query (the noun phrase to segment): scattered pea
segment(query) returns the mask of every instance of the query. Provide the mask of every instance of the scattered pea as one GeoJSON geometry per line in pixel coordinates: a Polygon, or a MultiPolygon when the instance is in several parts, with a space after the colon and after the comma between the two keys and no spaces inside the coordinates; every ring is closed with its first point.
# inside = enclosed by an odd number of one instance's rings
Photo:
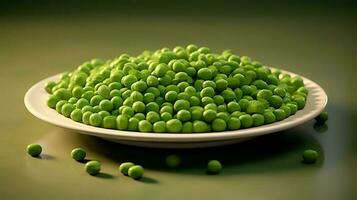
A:
{"type": "Polygon", "coordinates": [[[71,151],[71,156],[74,160],[78,161],[82,161],[84,160],[86,156],[86,152],[81,148],[76,148],[71,151]]]}
{"type": "Polygon", "coordinates": [[[315,119],[318,124],[324,124],[328,119],[328,114],[325,110],[324,112],[320,113],[315,119]]]}
{"type": "Polygon", "coordinates": [[[97,173],[98,175],[101,169],[101,165],[100,162],[96,161],[90,161],[85,164],[85,169],[87,173],[93,176],[97,175],[97,173]]]}
{"type": "Polygon", "coordinates": [[[303,160],[303,162],[309,164],[314,163],[316,162],[318,157],[318,153],[314,150],[309,149],[304,151],[302,156],[303,160]]]}
{"type": "Polygon", "coordinates": [[[132,178],[134,179],[138,179],[142,178],[142,177],[144,173],[144,168],[142,166],[138,165],[133,165],[135,166],[131,166],[128,171],[128,175],[132,178]]]}
{"type": "Polygon", "coordinates": [[[29,144],[27,147],[27,153],[33,157],[37,157],[41,154],[42,150],[42,149],[41,145],[37,144],[29,144]]]}
{"type": "Polygon", "coordinates": [[[222,168],[222,167],[221,163],[217,160],[210,160],[207,165],[207,173],[210,174],[219,174],[221,172],[222,168]]]}
{"type": "Polygon", "coordinates": [[[128,172],[130,168],[134,166],[135,164],[131,162],[126,162],[122,163],[119,167],[119,171],[123,174],[127,176],[128,176],[128,172]]]}

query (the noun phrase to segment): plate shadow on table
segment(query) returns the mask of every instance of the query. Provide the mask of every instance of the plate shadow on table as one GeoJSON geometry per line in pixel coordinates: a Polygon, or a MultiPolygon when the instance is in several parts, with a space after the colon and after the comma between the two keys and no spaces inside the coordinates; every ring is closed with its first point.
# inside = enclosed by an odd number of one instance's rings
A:
{"type": "Polygon", "coordinates": [[[80,134],[76,134],[67,130],[59,129],[64,133],[60,133],[55,137],[66,137],[59,140],[70,141],[71,145],[79,146],[86,149],[90,152],[94,152],[100,156],[119,164],[130,161],[143,166],[147,169],[165,171],[175,173],[183,173],[195,175],[204,175],[207,162],[212,159],[218,159],[224,166],[224,170],[222,174],[241,174],[275,172],[279,173],[283,170],[300,170],[307,167],[312,168],[319,168],[323,163],[324,158],[322,147],[314,137],[317,131],[312,128],[314,124],[311,122],[288,130],[268,135],[258,137],[254,139],[231,145],[218,147],[194,149],[161,149],[137,147],[119,144],[94,137],[80,134]],[[316,164],[312,165],[303,164],[301,158],[302,152],[306,149],[314,149],[318,151],[320,155],[319,160],[316,164]],[[177,168],[173,169],[166,166],[165,157],[171,154],[178,154],[181,158],[181,165],[177,168]]]}

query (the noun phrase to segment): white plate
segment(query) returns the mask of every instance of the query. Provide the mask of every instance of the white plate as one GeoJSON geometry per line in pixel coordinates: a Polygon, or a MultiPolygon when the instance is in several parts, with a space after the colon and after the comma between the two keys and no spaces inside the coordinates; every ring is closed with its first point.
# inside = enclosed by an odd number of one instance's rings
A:
{"type": "MultiPolygon", "coordinates": [[[[57,126],[73,130],[80,133],[91,135],[119,143],[138,146],[164,148],[192,148],[216,146],[231,144],[258,136],[284,130],[304,123],[314,118],[323,111],[327,103],[327,96],[324,90],[316,83],[304,77],[303,78],[305,85],[309,92],[305,108],[299,111],[294,115],[282,121],[267,125],[233,131],[202,133],[193,133],[189,134],[185,133],[172,134],[168,133],[148,133],[113,130],[95,127],[75,122],[59,114],[54,110],[48,107],[46,104],[48,96],[44,89],[45,83],[52,80],[58,80],[59,75],[55,75],[39,82],[31,87],[26,94],[24,100],[26,108],[35,116],[42,120],[57,126]]],[[[292,72],[282,71],[293,76],[297,76],[292,72]]]]}

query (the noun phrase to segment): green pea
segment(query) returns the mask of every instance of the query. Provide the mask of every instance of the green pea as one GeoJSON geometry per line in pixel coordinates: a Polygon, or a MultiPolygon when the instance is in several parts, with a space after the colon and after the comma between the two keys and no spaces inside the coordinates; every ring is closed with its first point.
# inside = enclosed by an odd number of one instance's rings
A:
{"type": "Polygon", "coordinates": [[[137,77],[133,75],[127,75],[122,78],[121,83],[122,84],[126,87],[128,88],[131,87],[132,84],[136,82],[137,82],[137,77]]]}
{"type": "Polygon", "coordinates": [[[108,99],[110,96],[110,90],[108,86],[104,85],[103,85],[99,87],[97,91],[99,95],[101,95],[103,98],[108,99]]]}
{"type": "Polygon", "coordinates": [[[201,99],[195,96],[191,96],[189,100],[190,105],[193,106],[199,106],[201,104],[200,100],[201,99]]]}
{"type": "Polygon", "coordinates": [[[71,151],[71,156],[74,160],[79,161],[84,161],[84,160],[86,156],[86,152],[81,148],[76,148],[71,151]]]}
{"type": "Polygon", "coordinates": [[[163,77],[165,75],[169,68],[167,65],[168,64],[162,63],[160,63],[156,68],[154,72],[156,76],[157,75],[159,77],[163,77]]]}
{"type": "Polygon", "coordinates": [[[246,128],[252,127],[254,122],[253,123],[253,119],[251,115],[247,114],[242,114],[244,115],[239,116],[239,119],[241,123],[241,127],[246,128]]]}
{"type": "Polygon", "coordinates": [[[37,157],[41,154],[42,150],[42,149],[41,145],[37,144],[30,144],[26,147],[28,148],[26,149],[28,154],[33,157],[37,157]]]}
{"type": "Polygon", "coordinates": [[[146,120],[152,124],[153,124],[158,121],[160,120],[160,118],[159,114],[153,111],[149,111],[146,116],[146,120]]]}
{"type": "Polygon", "coordinates": [[[192,133],[193,129],[193,123],[189,121],[188,121],[184,123],[182,127],[182,132],[185,133],[192,133]]]}
{"type": "Polygon", "coordinates": [[[185,122],[190,120],[191,118],[191,113],[187,110],[179,110],[177,113],[177,119],[181,121],[181,122],[185,122]]]}
{"type": "Polygon", "coordinates": [[[236,130],[240,129],[241,125],[241,124],[240,120],[236,117],[230,117],[227,123],[228,129],[231,130],[236,130]]]}
{"type": "Polygon", "coordinates": [[[97,173],[98,175],[101,169],[101,165],[100,162],[96,161],[90,161],[85,164],[85,169],[87,173],[93,176],[97,175],[97,173]]]}
{"type": "Polygon", "coordinates": [[[70,116],[72,112],[75,108],[75,106],[69,103],[65,103],[62,107],[61,112],[65,117],[70,117],[70,116]]]}
{"type": "Polygon", "coordinates": [[[260,114],[254,114],[252,115],[253,121],[253,126],[260,126],[264,124],[264,115],[260,114]]]}
{"type": "Polygon", "coordinates": [[[139,121],[145,119],[145,117],[141,119],[138,119],[137,117],[133,117],[129,119],[128,123],[128,127],[127,129],[131,131],[138,131],[138,127],[139,121]]]}
{"type": "Polygon", "coordinates": [[[177,100],[174,104],[174,110],[177,111],[185,109],[185,110],[189,110],[190,106],[190,105],[189,101],[185,100],[177,100]]]}
{"type": "Polygon", "coordinates": [[[127,130],[129,122],[129,120],[127,116],[125,115],[118,115],[116,119],[117,129],[122,130],[127,130]]]}
{"type": "Polygon", "coordinates": [[[158,104],[155,102],[151,102],[147,104],[146,107],[146,112],[152,111],[158,113],[160,108],[158,104]]]}
{"type": "Polygon", "coordinates": [[[213,98],[215,104],[218,105],[224,104],[224,100],[225,101],[223,97],[220,95],[215,95],[213,98]]]}
{"type": "Polygon", "coordinates": [[[182,122],[180,120],[176,119],[172,119],[166,122],[166,127],[167,131],[173,133],[177,133],[181,132],[182,128],[182,122]]]}
{"type": "Polygon", "coordinates": [[[143,174],[144,174],[144,170],[142,166],[138,165],[133,165],[135,166],[131,166],[128,171],[128,175],[132,178],[134,179],[138,179],[142,178],[143,174]]]}
{"type": "Polygon", "coordinates": [[[170,91],[166,93],[165,96],[165,100],[171,102],[175,102],[177,98],[177,94],[178,95],[176,91],[170,91]]]}
{"type": "Polygon", "coordinates": [[[57,85],[54,81],[50,81],[45,84],[45,89],[47,93],[52,94],[52,89],[57,85]]]}
{"type": "Polygon", "coordinates": [[[210,103],[204,106],[205,111],[206,110],[213,110],[217,111],[217,105],[213,103],[210,103]]]}
{"type": "Polygon", "coordinates": [[[134,105],[132,107],[135,112],[140,113],[145,111],[146,107],[144,103],[139,101],[136,102],[132,104],[134,105]]]}
{"type": "Polygon", "coordinates": [[[133,91],[130,95],[131,99],[132,97],[133,102],[137,102],[138,101],[142,102],[144,100],[144,96],[139,92],[137,91],[133,91]]]}
{"type": "Polygon", "coordinates": [[[147,88],[147,86],[146,82],[145,82],[141,80],[137,82],[136,82],[131,85],[131,89],[134,91],[144,92],[147,88]]]}
{"type": "Polygon", "coordinates": [[[286,118],[286,114],[284,110],[282,109],[277,109],[273,111],[274,115],[276,116],[276,120],[279,121],[280,121],[286,118]]]}
{"type": "Polygon", "coordinates": [[[101,101],[99,105],[100,109],[106,111],[111,111],[113,109],[113,105],[111,101],[106,99],[105,99],[101,101]]]}
{"type": "Polygon", "coordinates": [[[231,90],[225,89],[227,90],[222,91],[221,95],[224,99],[226,103],[227,103],[236,99],[236,97],[235,93],[231,90]]]}
{"type": "Polygon", "coordinates": [[[56,97],[58,96],[52,95],[48,98],[47,104],[49,107],[54,109],[56,108],[56,104],[60,101],[60,98],[56,97]]]}
{"type": "Polygon", "coordinates": [[[325,110],[324,112],[320,113],[315,119],[318,124],[324,124],[328,119],[328,114],[325,110]]]}
{"type": "Polygon", "coordinates": [[[153,76],[148,76],[146,82],[147,80],[147,85],[150,87],[154,87],[159,85],[159,81],[157,77],[153,76]]]}
{"type": "Polygon", "coordinates": [[[153,127],[152,126],[152,125],[149,121],[145,120],[141,120],[138,125],[138,128],[140,132],[152,132],[153,127]]]}
{"type": "Polygon", "coordinates": [[[90,117],[93,113],[89,111],[87,111],[83,113],[82,118],[82,122],[85,124],[90,125],[90,120],[89,122],[90,117]]]}
{"type": "Polygon", "coordinates": [[[216,117],[217,112],[214,110],[205,110],[203,113],[203,119],[207,122],[212,122],[216,117]]]}
{"type": "Polygon", "coordinates": [[[101,126],[102,122],[102,118],[100,114],[96,113],[94,113],[90,116],[89,121],[90,125],[98,127],[101,126]]]}
{"type": "Polygon", "coordinates": [[[304,151],[302,156],[303,160],[304,163],[309,164],[315,163],[317,161],[318,155],[317,151],[309,149],[304,151]]]}
{"type": "Polygon", "coordinates": [[[53,95],[58,97],[59,99],[63,100],[67,100],[71,98],[72,96],[71,92],[67,89],[63,88],[61,88],[57,90],[53,93],[53,95]]]}
{"type": "Polygon", "coordinates": [[[282,98],[280,96],[276,95],[272,95],[269,100],[269,104],[275,108],[280,108],[282,106],[283,102],[282,98]]]}
{"type": "Polygon", "coordinates": [[[113,129],[115,129],[117,127],[116,122],[116,117],[114,116],[107,116],[103,118],[103,124],[102,124],[104,128],[113,129]]]}
{"type": "Polygon", "coordinates": [[[218,118],[222,119],[227,122],[228,121],[230,117],[229,118],[229,113],[225,112],[218,112],[216,116],[216,118],[218,118]]]}
{"type": "Polygon", "coordinates": [[[213,98],[215,96],[215,92],[213,88],[211,87],[207,87],[203,89],[202,89],[200,93],[200,96],[203,97],[209,97],[213,98]]]}
{"type": "Polygon", "coordinates": [[[259,113],[263,113],[264,111],[264,106],[261,102],[256,100],[252,100],[251,102],[250,100],[246,109],[246,112],[249,114],[259,113]]]}
{"type": "Polygon", "coordinates": [[[197,120],[193,122],[193,132],[198,133],[207,132],[209,128],[208,129],[208,124],[206,122],[197,120]]]}
{"type": "Polygon", "coordinates": [[[272,123],[276,121],[276,117],[274,113],[271,111],[265,111],[263,114],[264,118],[264,122],[267,124],[268,124],[272,123]]]}
{"type": "Polygon", "coordinates": [[[72,111],[70,116],[72,120],[76,121],[77,122],[81,122],[82,118],[82,110],[78,109],[76,109],[72,111]]]}
{"type": "Polygon", "coordinates": [[[198,120],[202,119],[204,110],[205,109],[201,108],[199,109],[195,109],[191,111],[191,119],[194,120],[198,120]]]}
{"type": "Polygon", "coordinates": [[[130,168],[134,166],[135,164],[131,162],[126,162],[122,163],[119,167],[119,171],[124,175],[128,176],[128,172],[130,168]]]}
{"type": "Polygon", "coordinates": [[[165,121],[158,121],[154,123],[153,126],[153,131],[157,133],[164,133],[166,130],[166,125],[165,121]]]}
{"type": "Polygon", "coordinates": [[[212,79],[212,71],[210,69],[206,68],[203,68],[199,69],[197,73],[198,77],[204,80],[208,80],[212,79]]]}
{"type": "Polygon", "coordinates": [[[210,174],[219,174],[221,172],[222,168],[222,167],[221,163],[217,160],[210,160],[207,165],[207,173],[210,174]]]}
{"type": "Polygon", "coordinates": [[[225,130],[227,126],[225,120],[218,118],[217,118],[213,120],[212,125],[212,130],[215,131],[223,131],[225,130]]]}
{"type": "Polygon", "coordinates": [[[232,101],[228,103],[227,106],[227,111],[230,113],[232,113],[236,111],[240,111],[241,109],[239,103],[232,101]]]}
{"type": "Polygon", "coordinates": [[[130,116],[130,117],[134,115],[134,111],[133,108],[127,106],[123,108],[121,114],[125,115],[130,116]]]}

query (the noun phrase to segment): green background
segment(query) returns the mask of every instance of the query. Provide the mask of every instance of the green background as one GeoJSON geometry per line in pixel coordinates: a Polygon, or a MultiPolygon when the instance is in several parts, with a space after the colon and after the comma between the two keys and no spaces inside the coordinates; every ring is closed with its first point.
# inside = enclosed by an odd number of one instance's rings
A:
{"type": "Polygon", "coordinates": [[[29,2],[13,1],[2,1],[0,16],[0,183],[0,199],[195,199],[357,199],[357,138],[354,124],[357,120],[356,69],[357,4],[347,1],[273,1],[254,1],[248,2],[226,1],[128,1],[44,1],[29,2]],[[81,63],[94,57],[109,59],[126,52],[135,55],[146,49],[152,50],[167,46],[186,45],[190,43],[208,46],[214,51],[221,51],[227,48],[240,55],[248,55],[268,65],[288,70],[305,76],[319,83],[329,95],[328,111],[330,118],[326,126],[316,126],[313,121],[289,130],[234,145],[224,147],[190,150],[169,150],[140,148],[110,143],[97,138],[82,135],[44,123],[28,113],[23,105],[23,96],[29,87],[40,80],[57,73],[73,69],[81,63]],[[88,158],[101,160],[104,172],[95,178],[84,173],[83,164],[73,161],[69,154],[74,147],[82,147],[88,151],[88,158]],[[145,178],[139,182],[118,174],[117,166],[124,161],[133,161],[145,167],[145,178]],[[225,165],[222,174],[213,177],[205,174],[205,165],[209,159],[218,159],[225,165]],[[307,148],[317,149],[321,155],[316,165],[301,164],[301,152],[307,148]],[[172,153],[180,154],[184,164],[176,170],[165,168],[164,157],[172,153]],[[24,153],[28,143],[40,143],[45,150],[42,159],[33,158],[24,153]]]}

